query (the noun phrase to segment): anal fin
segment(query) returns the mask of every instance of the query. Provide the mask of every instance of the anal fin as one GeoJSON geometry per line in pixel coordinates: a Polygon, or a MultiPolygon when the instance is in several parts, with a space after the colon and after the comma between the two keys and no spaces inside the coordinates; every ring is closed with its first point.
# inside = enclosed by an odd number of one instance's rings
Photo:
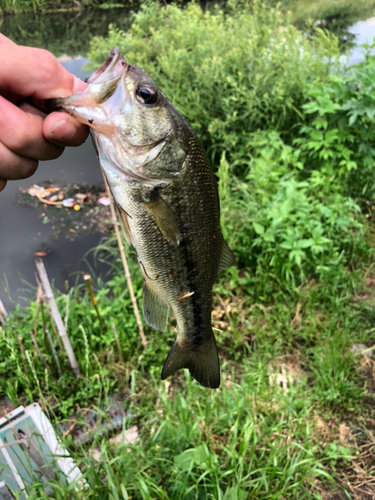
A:
{"type": "Polygon", "coordinates": [[[144,319],[147,325],[156,330],[161,330],[165,329],[167,322],[169,314],[169,307],[148,285],[146,281],[144,281],[143,288],[143,313],[144,319]]]}
{"type": "Polygon", "coordinates": [[[163,380],[177,371],[182,368],[188,368],[191,374],[202,386],[214,389],[220,387],[220,366],[215,338],[211,330],[211,335],[204,345],[200,346],[185,346],[177,340],[170,350],[163,367],[161,377],[163,380]]]}
{"type": "Polygon", "coordinates": [[[229,247],[225,240],[223,240],[223,244],[222,249],[219,266],[218,272],[219,272],[232,266],[236,266],[236,263],[234,255],[232,251],[229,247]]]}

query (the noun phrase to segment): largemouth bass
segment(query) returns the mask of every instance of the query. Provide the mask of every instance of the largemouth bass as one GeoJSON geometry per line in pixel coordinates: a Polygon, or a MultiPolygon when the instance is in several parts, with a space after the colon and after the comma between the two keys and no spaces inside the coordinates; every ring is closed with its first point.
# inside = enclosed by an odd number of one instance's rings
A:
{"type": "Polygon", "coordinates": [[[62,109],[91,127],[96,143],[100,162],[117,207],[119,216],[127,241],[134,246],[143,276],[143,313],[146,324],[157,330],[165,329],[171,307],[178,322],[178,334],[163,366],[161,377],[165,379],[181,368],[188,368],[192,376],[203,386],[217,388],[220,384],[220,368],[215,338],[211,327],[212,289],[218,271],[236,264],[234,258],[221,233],[218,193],[215,179],[201,145],[187,122],[141,68],[127,62],[116,47],[111,50],[108,60],[88,79],[89,85],[85,91],[76,95],[49,101],[49,109],[62,109]]]}

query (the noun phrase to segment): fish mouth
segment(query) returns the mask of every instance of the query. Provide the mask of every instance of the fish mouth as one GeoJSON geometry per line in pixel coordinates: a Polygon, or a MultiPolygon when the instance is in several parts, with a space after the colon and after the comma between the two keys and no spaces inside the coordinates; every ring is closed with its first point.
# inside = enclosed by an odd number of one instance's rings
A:
{"type": "Polygon", "coordinates": [[[101,65],[99,69],[95,71],[92,75],[85,80],[87,84],[96,83],[100,83],[106,81],[108,77],[112,78],[118,76],[123,73],[127,71],[128,64],[120,52],[119,47],[113,47],[110,51],[109,56],[105,62],[101,65]]]}
{"type": "Polygon", "coordinates": [[[109,94],[106,89],[110,87],[113,92],[118,82],[123,76],[126,76],[130,64],[123,57],[118,47],[113,47],[111,50],[107,59],[86,81],[89,85],[82,93],[76,94],[68,97],[49,99],[45,102],[48,112],[59,110],[65,111],[73,115],[77,114],[77,118],[79,119],[78,109],[88,105],[101,104],[101,99],[109,94]]]}

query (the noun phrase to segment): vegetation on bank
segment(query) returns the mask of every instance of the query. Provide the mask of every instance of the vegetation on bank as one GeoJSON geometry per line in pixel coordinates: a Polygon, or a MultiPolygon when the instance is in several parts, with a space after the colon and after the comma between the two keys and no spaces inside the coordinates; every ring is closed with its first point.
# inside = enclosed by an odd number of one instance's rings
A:
{"type": "MultiPolygon", "coordinates": [[[[338,64],[337,38],[319,29],[307,39],[279,9],[258,0],[251,5],[233,4],[225,14],[219,9],[204,12],[197,4],[162,8],[154,2],[143,6],[128,33],[112,29],[107,37],[94,39],[90,56],[96,65],[103,63],[112,45],[117,45],[130,61],[142,66],[189,121],[201,139],[218,175],[224,233],[238,260],[238,268],[222,272],[214,291],[213,323],[222,362],[223,385],[216,392],[202,388],[183,371],[166,383],[160,381],[161,366],[177,332],[173,319],[165,333],[146,329],[149,346],[142,350],[126,283],[113,239],[97,250],[98,258],[113,259],[113,278],[95,280],[98,308],[107,328],[102,329],[88,294],[78,287],[70,291],[68,331],[82,371],[76,380],[65,365],[63,378],[58,379],[51,353],[44,346],[41,319],[38,326],[38,340],[49,366],[47,371],[34,355],[29,331],[34,329],[36,304],[14,310],[0,332],[0,397],[7,396],[16,404],[39,400],[56,426],[74,412],[92,405],[99,408],[110,394],[129,396],[122,402],[129,414],[124,427],[138,426],[139,440],[135,445],[112,446],[106,436],[96,435],[91,445],[76,445],[71,436],[64,439],[90,486],[84,493],[53,484],[56,499],[216,499],[221,500],[320,499],[341,491],[350,499],[374,492],[375,363],[371,356],[351,353],[354,343],[369,348],[375,344],[374,313],[375,289],[373,236],[375,169],[374,117],[375,113],[375,59],[369,56],[358,66],[344,71],[338,64]],[[115,322],[125,360],[120,363],[111,324],[115,322]],[[29,371],[26,377],[17,336],[22,335],[29,371]],[[94,460],[92,449],[100,449],[100,461],[94,460]]],[[[140,300],[142,280],[134,256],[130,251],[133,282],[140,300]]],[[[44,485],[36,480],[28,492],[31,499],[41,498],[44,485]]],[[[57,302],[64,316],[67,297],[61,293],[57,302]]]]}
{"type": "Polygon", "coordinates": [[[89,51],[91,38],[95,35],[104,37],[108,32],[108,24],[124,29],[130,28],[132,14],[129,9],[112,8],[104,10],[90,9],[43,14],[37,13],[32,13],[4,16],[1,20],[1,32],[20,45],[39,47],[50,51],[57,57],[64,55],[75,57],[79,55],[85,57],[89,51]]]}
{"type": "Polygon", "coordinates": [[[104,10],[116,8],[128,8],[133,5],[133,0],[77,0],[0,0],[0,15],[17,14],[28,12],[40,13],[47,12],[81,11],[87,9],[99,8],[104,10]]]}

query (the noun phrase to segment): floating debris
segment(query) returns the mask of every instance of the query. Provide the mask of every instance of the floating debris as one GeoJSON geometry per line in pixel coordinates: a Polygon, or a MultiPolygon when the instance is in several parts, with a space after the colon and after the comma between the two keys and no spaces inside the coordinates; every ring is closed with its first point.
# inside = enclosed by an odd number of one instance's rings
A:
{"type": "Polygon", "coordinates": [[[110,205],[110,201],[108,197],[102,197],[98,199],[98,203],[99,203],[105,206],[109,206],[110,205]]]}
{"type": "Polygon", "coordinates": [[[62,205],[65,207],[73,207],[74,205],[74,199],[72,198],[67,198],[69,199],[65,199],[62,201],[62,205]]]}
{"type": "MultiPolygon", "coordinates": [[[[34,184],[30,187],[20,188],[20,192],[16,197],[18,202],[36,209],[39,217],[43,219],[43,224],[51,224],[54,238],[64,237],[72,241],[80,236],[98,233],[109,234],[113,227],[113,223],[110,218],[109,201],[103,186],[95,186],[84,184],[67,184],[48,181],[39,184],[34,184]]],[[[45,249],[38,249],[39,252],[45,249]]]]}

